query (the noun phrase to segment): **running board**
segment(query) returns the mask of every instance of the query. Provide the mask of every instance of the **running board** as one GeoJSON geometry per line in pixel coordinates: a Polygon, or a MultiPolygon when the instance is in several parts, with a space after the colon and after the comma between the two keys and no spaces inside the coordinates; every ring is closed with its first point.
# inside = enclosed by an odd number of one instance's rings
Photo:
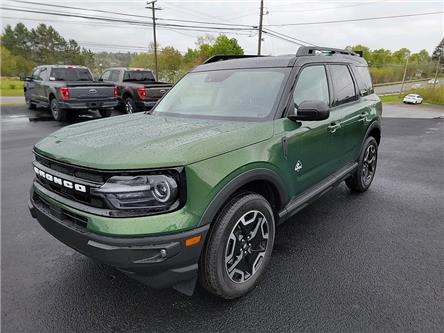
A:
{"type": "Polygon", "coordinates": [[[337,185],[348,177],[354,172],[358,165],[358,163],[356,162],[351,165],[346,166],[327,178],[317,185],[303,193],[288,203],[285,208],[278,213],[279,217],[278,225],[284,222],[290,217],[317,199],[337,185]]]}

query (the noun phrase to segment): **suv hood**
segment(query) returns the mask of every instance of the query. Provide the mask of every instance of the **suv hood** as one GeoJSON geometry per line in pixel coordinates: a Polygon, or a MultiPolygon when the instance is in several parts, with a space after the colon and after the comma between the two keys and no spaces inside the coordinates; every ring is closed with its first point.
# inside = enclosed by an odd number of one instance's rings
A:
{"type": "Polygon", "coordinates": [[[271,122],[251,122],[207,120],[149,115],[140,113],[136,114],[115,117],[68,126],[55,132],[35,145],[35,149],[38,153],[62,162],[82,166],[100,169],[136,169],[181,166],[189,164],[250,145],[270,138],[274,132],[271,122]]]}

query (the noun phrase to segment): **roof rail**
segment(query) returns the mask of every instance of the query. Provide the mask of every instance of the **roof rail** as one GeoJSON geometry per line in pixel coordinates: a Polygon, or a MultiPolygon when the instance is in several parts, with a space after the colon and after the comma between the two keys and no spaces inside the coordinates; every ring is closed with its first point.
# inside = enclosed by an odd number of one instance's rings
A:
{"type": "Polygon", "coordinates": [[[203,64],[213,63],[215,62],[227,60],[236,59],[246,58],[259,57],[263,57],[260,55],[214,55],[203,62],[203,64]]]}
{"type": "Polygon", "coordinates": [[[300,56],[321,55],[346,55],[357,56],[361,57],[363,56],[355,52],[343,49],[339,49],[326,47],[313,46],[301,46],[297,51],[296,56],[300,56]]]}

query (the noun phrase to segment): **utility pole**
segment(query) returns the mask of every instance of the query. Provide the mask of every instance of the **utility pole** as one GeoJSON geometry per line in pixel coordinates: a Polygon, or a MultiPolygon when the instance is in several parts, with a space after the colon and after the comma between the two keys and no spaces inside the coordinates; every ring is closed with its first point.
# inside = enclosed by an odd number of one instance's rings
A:
{"type": "Polygon", "coordinates": [[[433,86],[433,88],[434,90],[437,83],[438,79],[438,74],[441,66],[440,61],[441,63],[442,52],[443,54],[444,50],[442,50],[438,58],[438,60],[435,74],[434,79],[433,86]]]}
{"type": "Polygon", "coordinates": [[[410,53],[407,53],[407,57],[405,66],[403,76],[402,83],[399,95],[401,95],[403,92],[405,81],[407,70],[408,65],[410,56],[410,53]]]}
{"type": "Polygon", "coordinates": [[[261,49],[262,35],[263,17],[263,12],[264,2],[265,1],[261,0],[260,13],[259,23],[258,38],[258,50],[257,54],[260,55],[261,55],[261,49]]]}
{"type": "Polygon", "coordinates": [[[147,2],[147,7],[145,8],[152,9],[152,19],[153,31],[154,51],[155,69],[155,73],[156,81],[158,81],[158,64],[157,49],[156,30],[156,24],[155,11],[157,10],[161,10],[161,8],[154,7],[157,0],[155,0],[147,2]]]}

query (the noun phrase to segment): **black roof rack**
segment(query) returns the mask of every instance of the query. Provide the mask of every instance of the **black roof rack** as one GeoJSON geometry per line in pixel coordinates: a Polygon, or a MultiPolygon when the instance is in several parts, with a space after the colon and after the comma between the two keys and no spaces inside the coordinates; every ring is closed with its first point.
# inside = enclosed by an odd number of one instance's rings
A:
{"type": "Polygon", "coordinates": [[[327,55],[346,55],[362,57],[362,54],[357,53],[349,50],[324,47],[312,46],[314,47],[308,46],[301,46],[297,51],[296,56],[327,55]]]}
{"type": "Polygon", "coordinates": [[[213,63],[216,62],[221,61],[235,59],[248,58],[259,57],[263,57],[260,55],[214,55],[203,62],[203,64],[213,63]]]}

